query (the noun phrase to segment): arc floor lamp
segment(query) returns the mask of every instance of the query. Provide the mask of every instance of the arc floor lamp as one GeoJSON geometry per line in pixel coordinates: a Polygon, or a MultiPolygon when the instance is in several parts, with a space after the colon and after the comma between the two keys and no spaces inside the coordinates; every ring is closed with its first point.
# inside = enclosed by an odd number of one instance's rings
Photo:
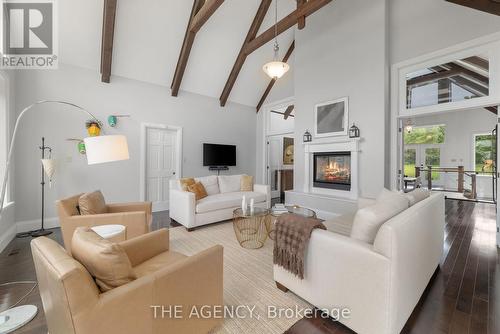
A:
{"type": "MultiPolygon", "coordinates": [[[[84,142],[86,147],[87,163],[90,165],[125,160],[129,160],[129,154],[127,141],[125,136],[119,135],[104,135],[100,136],[84,138],[84,142]]],[[[69,102],[52,100],[45,100],[36,102],[22,110],[17,118],[8,150],[6,168],[0,195],[0,222],[1,222],[10,166],[15,145],[17,132],[21,121],[27,112],[37,106],[44,104],[58,104],[73,107],[73,110],[82,112],[87,115],[100,124],[102,124],[93,114],[82,107],[69,102]]],[[[22,306],[14,307],[0,313],[0,332],[4,333],[8,333],[23,326],[34,318],[38,311],[36,306],[32,305],[24,305],[22,306]]],[[[33,231],[33,236],[43,235],[42,231],[33,231]]],[[[17,282],[8,283],[9,284],[14,284],[17,282]]],[[[16,305],[21,302],[20,300],[16,305]]]]}

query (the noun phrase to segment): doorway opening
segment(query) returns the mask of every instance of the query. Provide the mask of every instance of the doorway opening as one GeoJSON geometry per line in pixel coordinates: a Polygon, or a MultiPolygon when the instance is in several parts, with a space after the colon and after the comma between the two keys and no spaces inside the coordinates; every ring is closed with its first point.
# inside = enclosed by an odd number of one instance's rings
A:
{"type": "Polygon", "coordinates": [[[154,212],[169,210],[169,181],[182,177],[182,128],[173,126],[154,124],[143,124],[141,134],[142,139],[141,166],[141,200],[152,202],[154,212]]]}
{"type": "Polygon", "coordinates": [[[284,203],[285,197],[285,191],[293,190],[294,186],[294,169],[295,157],[294,142],[295,112],[293,102],[287,101],[279,104],[267,107],[265,116],[266,122],[265,141],[266,145],[265,152],[265,172],[264,176],[266,184],[270,185],[271,190],[272,204],[284,203]]]}

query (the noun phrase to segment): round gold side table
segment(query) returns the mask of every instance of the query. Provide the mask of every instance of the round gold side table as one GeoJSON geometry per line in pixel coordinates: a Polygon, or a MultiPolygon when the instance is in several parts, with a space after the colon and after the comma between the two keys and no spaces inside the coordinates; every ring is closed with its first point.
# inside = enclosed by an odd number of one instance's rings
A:
{"type": "Polygon", "coordinates": [[[242,209],[240,208],[233,211],[233,225],[236,237],[241,247],[249,249],[259,249],[263,246],[268,236],[267,227],[269,218],[269,210],[260,208],[255,208],[253,212],[247,211],[244,215],[242,209]]]}

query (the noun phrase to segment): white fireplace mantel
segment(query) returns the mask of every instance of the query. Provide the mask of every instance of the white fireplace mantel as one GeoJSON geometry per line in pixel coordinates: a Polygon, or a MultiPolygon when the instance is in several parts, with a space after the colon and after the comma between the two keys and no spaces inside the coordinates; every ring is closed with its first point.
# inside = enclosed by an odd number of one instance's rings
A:
{"type": "Polygon", "coordinates": [[[358,178],[359,174],[358,165],[359,146],[360,138],[322,138],[308,143],[304,143],[305,169],[304,185],[303,190],[306,193],[326,195],[357,200],[359,195],[359,190],[358,178]],[[351,187],[350,191],[331,189],[318,188],[313,186],[313,153],[325,153],[329,152],[351,152],[351,187]]]}

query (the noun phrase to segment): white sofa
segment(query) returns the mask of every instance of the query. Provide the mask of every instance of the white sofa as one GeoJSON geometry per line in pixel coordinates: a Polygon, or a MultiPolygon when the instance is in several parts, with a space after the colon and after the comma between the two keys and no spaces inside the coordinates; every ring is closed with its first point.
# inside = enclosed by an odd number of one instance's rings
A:
{"type": "Polygon", "coordinates": [[[330,222],[324,222],[328,230],[314,230],[308,246],[305,262],[305,279],[301,280],[281,267],[274,265],[274,278],[281,289],[287,288],[320,309],[349,308],[351,317],[338,319],[340,322],[360,334],[393,334],[400,333],[441,261],[444,241],[444,199],[442,194],[432,194],[431,196],[417,203],[385,222],[378,231],[373,245],[350,238],[350,225],[353,219],[344,217],[330,222]]]}
{"type": "Polygon", "coordinates": [[[201,182],[204,186],[208,194],[208,196],[196,202],[194,193],[181,190],[180,180],[170,180],[170,209],[169,213],[171,218],[184,226],[190,231],[197,227],[233,218],[233,210],[241,206],[242,199],[244,195],[248,201],[253,198],[256,207],[266,208],[270,208],[271,202],[271,197],[270,186],[254,184],[253,191],[240,191],[242,175],[235,175],[231,176],[212,176],[195,178],[196,182],[201,182]]]}

